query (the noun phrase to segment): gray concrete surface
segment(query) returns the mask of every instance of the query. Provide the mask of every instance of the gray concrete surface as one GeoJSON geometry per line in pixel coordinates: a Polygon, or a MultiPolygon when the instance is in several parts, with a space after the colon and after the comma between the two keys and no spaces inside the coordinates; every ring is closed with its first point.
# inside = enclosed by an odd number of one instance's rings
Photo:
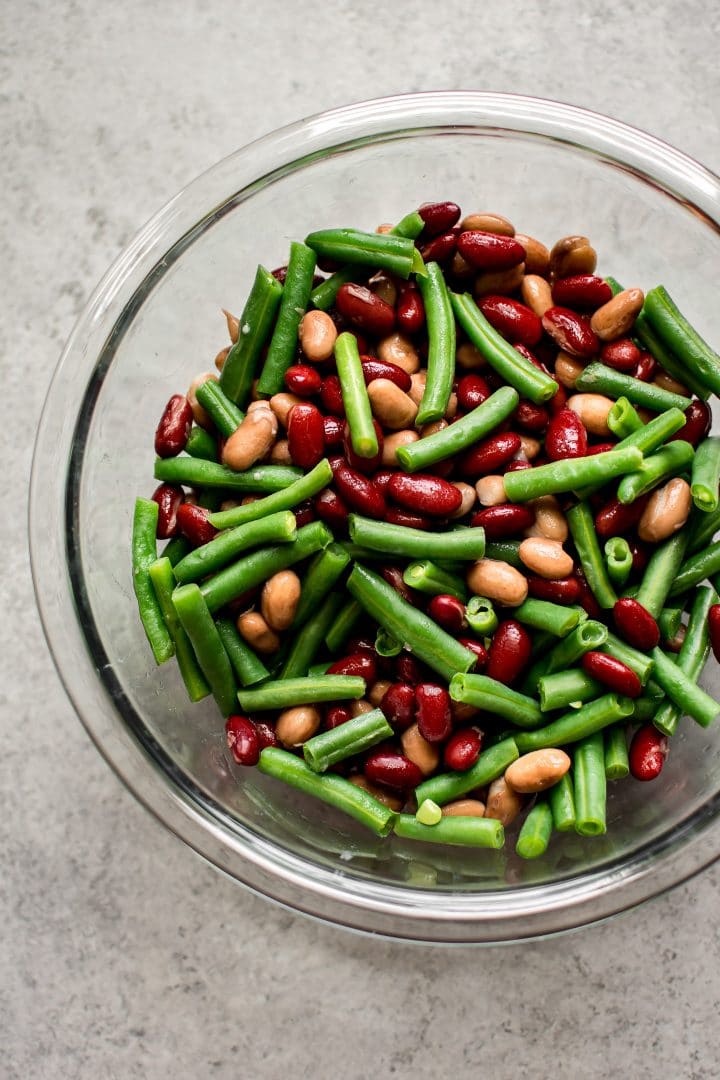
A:
{"type": "Polygon", "coordinates": [[[0,879],[0,1075],[17,1080],[44,1078],[362,1078],[370,1076],[439,1080],[470,1077],[717,1077],[720,994],[719,874],[717,869],[619,921],[559,940],[489,951],[439,951],[364,940],[284,912],[224,881],[163,830],[128,795],[94,751],[61,690],[35,615],[25,543],[25,504],[34,428],[58,351],[92,285],[145,219],[189,179],[237,146],[287,121],[326,107],[398,90],[469,87],[536,93],[589,106],[651,130],[720,170],[718,129],[717,7],[693,0],[659,3],[637,0],[615,7],[592,2],[378,5],[265,2],[37,2],[6,0],[0,11],[0,171],[3,283],[0,322],[3,403],[2,616],[0,879]]]}

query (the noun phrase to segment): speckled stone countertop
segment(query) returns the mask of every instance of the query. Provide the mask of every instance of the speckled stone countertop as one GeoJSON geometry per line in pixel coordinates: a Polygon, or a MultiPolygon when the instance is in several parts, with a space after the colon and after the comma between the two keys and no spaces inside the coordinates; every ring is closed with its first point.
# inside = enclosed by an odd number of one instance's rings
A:
{"type": "Polygon", "coordinates": [[[34,429],[58,352],[92,286],[141,224],[186,182],[229,151],[283,123],[326,107],[387,93],[419,89],[472,88],[534,93],[598,109],[649,130],[720,170],[717,110],[720,82],[717,58],[718,8],[697,1],[612,5],[533,2],[387,6],[229,2],[172,4],[7,1],[0,16],[0,173],[4,284],[0,309],[5,485],[1,530],[5,562],[0,654],[3,663],[0,844],[0,1073],[9,1080],[196,1077],[360,1080],[369,1076],[441,1080],[467,1078],[719,1077],[717,1021],[720,998],[719,871],[713,869],[665,897],[608,925],[547,942],[489,950],[434,950],[360,938],[286,913],[223,879],[170,836],[127,793],[95,752],[62,691],[44,642],[33,600],[26,547],[25,505],[34,429]]]}

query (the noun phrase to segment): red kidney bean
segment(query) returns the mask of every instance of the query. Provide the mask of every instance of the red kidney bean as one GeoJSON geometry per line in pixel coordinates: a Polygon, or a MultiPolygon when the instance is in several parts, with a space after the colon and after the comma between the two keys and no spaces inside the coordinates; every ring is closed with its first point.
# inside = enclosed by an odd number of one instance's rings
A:
{"type": "Polygon", "coordinates": [[[163,483],[156,488],[151,497],[158,505],[159,509],[156,535],[158,539],[169,539],[177,534],[177,513],[179,506],[183,503],[184,494],[181,487],[174,485],[163,483]]]}
{"type": "Polygon", "coordinates": [[[386,691],[380,703],[380,708],[390,724],[398,730],[404,730],[414,722],[416,705],[414,686],[407,683],[394,683],[386,691]]]}
{"type": "Polygon", "coordinates": [[[296,520],[296,526],[298,529],[307,524],[315,520],[315,515],[311,501],[308,500],[299,504],[295,507],[294,512],[296,520]]]}
{"type": "Polygon", "coordinates": [[[629,763],[630,771],[634,778],[641,781],[649,781],[655,779],[661,772],[669,751],[669,739],[659,731],[651,724],[646,724],[639,728],[633,736],[629,749],[629,763]]]}
{"type": "Polygon", "coordinates": [[[457,642],[475,654],[476,658],[476,662],[474,670],[478,670],[484,668],[487,663],[488,657],[488,651],[482,643],[472,638],[463,637],[459,637],[457,642]]]}
{"type": "Polygon", "coordinates": [[[368,780],[374,783],[380,783],[396,790],[405,791],[415,788],[423,781],[423,775],[418,766],[399,752],[389,749],[376,749],[370,753],[365,762],[364,773],[368,780]]]}
{"type": "Polygon", "coordinates": [[[482,735],[478,729],[472,727],[456,731],[449,739],[444,749],[444,763],[447,768],[456,771],[465,771],[474,765],[479,756],[482,745],[482,735]]]}
{"type": "Polygon", "coordinates": [[[601,361],[606,365],[620,372],[628,373],[635,370],[641,358],[641,351],[630,338],[622,338],[603,345],[601,351],[601,361]]]}
{"type": "Polygon", "coordinates": [[[539,342],[543,332],[541,320],[531,309],[519,301],[503,296],[488,295],[478,300],[478,306],[490,324],[510,343],[532,346],[539,342]]]}
{"type": "Polygon", "coordinates": [[[460,634],[467,626],[465,615],[465,606],[457,597],[447,594],[440,594],[432,597],[427,609],[427,614],[446,631],[454,635],[460,634]]]}
{"type": "Polygon", "coordinates": [[[326,447],[337,447],[342,445],[345,431],[345,422],[342,418],[334,416],[325,416],[323,419],[323,436],[326,447]]]}
{"type": "Polygon", "coordinates": [[[395,507],[389,506],[386,511],[385,520],[390,524],[399,525],[424,530],[429,530],[434,523],[427,515],[414,514],[409,512],[395,507]]]}
{"type": "Polygon", "coordinates": [[[578,600],[588,616],[593,619],[598,619],[602,618],[603,613],[581,569],[577,566],[573,574],[578,582],[579,592],[578,600]]]}
{"type": "Polygon", "coordinates": [[[369,653],[378,659],[376,652],[375,653],[374,639],[358,635],[349,639],[347,645],[348,655],[353,654],[358,652],[369,653]]]}
{"type": "Polygon", "coordinates": [[[442,686],[431,683],[420,683],[415,687],[416,713],[419,733],[430,743],[442,742],[450,735],[452,728],[452,719],[450,705],[450,698],[447,690],[442,686]]]}
{"type": "Polygon", "coordinates": [[[332,706],[327,709],[325,717],[325,728],[329,730],[333,729],[348,721],[352,718],[349,709],[343,706],[332,706]]]}
{"type": "Polygon", "coordinates": [[[193,547],[199,547],[211,541],[217,534],[218,530],[213,527],[207,519],[210,511],[199,506],[186,503],[182,503],[177,510],[177,526],[180,533],[190,542],[193,547]]]}
{"type": "Polygon", "coordinates": [[[487,675],[509,686],[518,678],[529,662],[532,644],[530,636],[522,625],[515,620],[507,620],[500,623],[492,638],[489,651],[486,671],[487,675]]]}
{"type": "Polygon", "coordinates": [[[577,603],[580,595],[580,586],[578,580],[574,577],[556,580],[549,580],[533,575],[527,578],[529,595],[533,598],[550,601],[554,603],[571,605],[577,603]]]}
{"type": "Polygon", "coordinates": [[[588,438],[586,429],[577,414],[569,408],[565,408],[552,417],[546,433],[544,446],[547,457],[552,461],[558,461],[568,458],[578,458],[586,456],[588,449],[588,438]]]}
{"type": "Polygon", "coordinates": [[[500,270],[509,269],[525,261],[525,248],[514,238],[477,230],[468,230],[460,234],[457,243],[457,249],[464,259],[474,267],[481,270],[500,270]]]}
{"type": "Polygon", "coordinates": [[[610,656],[599,651],[591,650],[583,655],[581,662],[583,668],[586,673],[599,681],[616,693],[633,698],[639,697],[642,692],[642,684],[637,674],[624,663],[610,656]]]}
{"type": "Polygon", "coordinates": [[[720,664],[720,604],[715,604],[709,609],[708,618],[708,624],[711,646],[716,659],[720,664]]]}
{"type": "Polygon", "coordinates": [[[341,285],[336,297],[336,308],[348,321],[361,330],[382,338],[392,332],[395,324],[395,316],[394,309],[371,290],[365,286],[349,283],[341,285]]]}
{"type": "Polygon", "coordinates": [[[425,474],[408,475],[396,472],[391,478],[387,490],[389,496],[403,507],[433,517],[446,517],[458,510],[462,502],[461,492],[452,484],[436,476],[425,474]]]}
{"type": "Polygon", "coordinates": [[[598,536],[602,539],[620,536],[626,536],[638,523],[649,500],[649,495],[638,497],[633,503],[627,505],[620,503],[617,498],[611,498],[595,516],[595,526],[598,536]]]}
{"type": "Polygon", "coordinates": [[[290,411],[287,429],[288,447],[293,463],[301,468],[312,469],[325,455],[324,429],[322,415],[315,405],[302,403],[295,406],[290,411]]]}
{"type": "Polygon", "coordinates": [[[552,297],[555,304],[573,308],[580,308],[584,310],[594,310],[608,302],[613,295],[609,285],[601,278],[592,274],[579,274],[556,280],[552,287],[552,297]]]}
{"type": "Polygon", "coordinates": [[[285,374],[285,384],[288,391],[302,397],[311,397],[320,392],[322,384],[322,377],[316,368],[306,364],[296,364],[288,368],[285,374]]]}
{"type": "Polygon", "coordinates": [[[482,403],[490,397],[491,390],[487,382],[482,376],[475,374],[469,374],[462,377],[457,384],[457,393],[458,403],[463,410],[470,411],[482,403]]]}
{"type": "Polygon", "coordinates": [[[657,623],[651,614],[636,600],[632,598],[621,598],[615,604],[613,610],[614,620],[619,633],[629,644],[646,653],[658,645],[660,640],[660,631],[657,623]]]}
{"type": "Polygon", "coordinates": [[[156,454],[162,458],[166,458],[178,455],[186,446],[193,420],[192,410],[186,396],[177,394],[171,397],[166,405],[156,429],[154,446],[156,454]]]}
{"type": "Polygon", "coordinates": [[[320,492],[314,499],[314,508],[317,515],[320,519],[332,528],[344,530],[347,525],[349,511],[347,505],[338,494],[328,488],[320,492]]]}
{"type": "Polygon", "coordinates": [[[409,391],[412,383],[410,375],[397,365],[373,357],[361,356],[361,362],[364,379],[366,385],[377,379],[388,379],[405,392],[409,391]]]}
{"type": "Polygon", "coordinates": [[[345,502],[353,509],[364,515],[377,519],[384,519],[387,507],[383,494],[368,478],[356,470],[349,467],[343,462],[334,472],[334,479],[340,495],[345,502]]]}
{"type": "Polygon", "coordinates": [[[362,457],[356,453],[352,446],[349,424],[345,428],[343,444],[346,460],[351,467],[363,473],[370,474],[376,471],[381,461],[383,449],[383,431],[377,421],[373,420],[374,427],[378,443],[378,453],[371,458],[362,457]]]}
{"type": "Polygon", "coordinates": [[[273,726],[269,722],[263,721],[255,721],[255,725],[258,738],[259,751],[269,746],[275,747],[280,745],[273,726]]]}
{"type": "Polygon", "coordinates": [[[387,487],[391,478],[394,474],[394,470],[385,469],[381,469],[376,472],[372,478],[374,483],[382,493],[384,496],[386,493],[387,487]]]}
{"type": "MultiPolygon", "coordinates": [[[[521,471],[527,469],[533,468],[533,463],[526,461],[511,461],[504,467],[502,471],[505,472],[521,471]]],[[[540,460],[536,459],[535,464],[541,464],[540,460]]]]}
{"type": "Polygon", "coordinates": [[[522,443],[520,436],[512,432],[506,432],[491,437],[477,444],[472,450],[461,458],[459,465],[461,475],[472,478],[494,473],[502,466],[509,462],[521,448],[522,443]]]}
{"type": "Polygon", "coordinates": [[[667,441],[682,440],[689,441],[695,448],[710,431],[712,416],[709,406],[698,399],[694,399],[685,411],[686,422],[684,426],[670,437],[667,441]]]}
{"type": "Polygon", "coordinates": [[[345,418],[345,410],[343,401],[340,381],[337,375],[332,374],[325,377],[322,383],[320,394],[320,400],[322,405],[326,412],[331,414],[336,417],[345,418]]]}
{"type": "Polygon", "coordinates": [[[649,561],[649,554],[646,546],[637,541],[632,539],[628,539],[628,543],[632,557],[632,573],[639,576],[646,568],[649,561]]]}
{"type": "Polygon", "coordinates": [[[608,441],[606,442],[597,443],[588,447],[586,454],[586,456],[592,456],[612,450],[616,447],[616,443],[608,441]]]}
{"type": "Polygon", "coordinates": [[[400,568],[393,566],[385,566],[381,572],[383,579],[395,589],[402,598],[411,604],[416,605],[416,592],[409,587],[405,582],[403,576],[403,572],[400,568]]]}
{"type": "Polygon", "coordinates": [[[550,418],[548,411],[545,407],[535,404],[529,401],[521,400],[516,409],[513,415],[514,421],[522,428],[535,434],[543,432],[549,424],[550,418]]]}
{"type": "Polygon", "coordinates": [[[377,680],[377,666],[375,657],[372,653],[365,651],[359,651],[335,661],[328,669],[327,674],[336,675],[346,675],[364,678],[367,684],[371,684],[377,680]]]}
{"type": "Polygon", "coordinates": [[[255,724],[247,717],[235,714],[227,719],[225,726],[227,745],[236,763],[247,766],[255,766],[259,760],[260,748],[258,734],[255,724]]]}
{"type": "Polygon", "coordinates": [[[398,675],[399,681],[409,684],[413,686],[422,681],[427,681],[429,674],[426,668],[413,655],[403,652],[396,659],[396,668],[398,675]]]}
{"type": "Polygon", "coordinates": [[[598,353],[600,346],[600,341],[590,327],[589,319],[574,312],[567,308],[557,306],[549,309],[542,317],[542,324],[544,329],[557,345],[561,349],[575,357],[582,358],[590,358],[598,353]]]}
{"type": "Polygon", "coordinates": [[[396,320],[398,329],[407,334],[411,335],[420,331],[425,324],[425,312],[422,297],[418,289],[412,285],[405,284],[401,287],[396,306],[396,320]]]}
{"type": "Polygon", "coordinates": [[[430,240],[422,246],[420,250],[423,260],[426,262],[435,261],[433,262],[444,263],[454,255],[457,244],[457,232],[454,230],[448,230],[430,240]]]}
{"type": "Polygon", "coordinates": [[[461,213],[461,208],[453,202],[446,201],[423,204],[417,211],[425,224],[422,234],[423,239],[428,239],[447,231],[457,224],[461,213]]]}
{"type": "Polygon", "coordinates": [[[529,506],[510,504],[500,504],[493,506],[487,507],[475,513],[472,518],[471,525],[484,528],[487,540],[494,541],[516,536],[534,524],[535,518],[535,511],[529,506]]]}
{"type": "Polygon", "coordinates": [[[658,368],[657,362],[649,352],[642,352],[639,360],[633,372],[635,378],[646,383],[652,380],[657,372],[658,368]]]}

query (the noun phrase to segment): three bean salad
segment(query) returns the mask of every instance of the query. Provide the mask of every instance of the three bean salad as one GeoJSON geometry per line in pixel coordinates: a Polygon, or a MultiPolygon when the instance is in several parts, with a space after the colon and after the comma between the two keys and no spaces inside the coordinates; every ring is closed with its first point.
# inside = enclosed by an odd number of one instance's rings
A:
{"type": "Polygon", "coordinates": [[[523,859],[543,855],[554,831],[596,836],[606,832],[607,781],[657,779],[683,715],[707,727],[720,707],[697,683],[711,649],[720,660],[720,505],[720,438],[710,436],[709,397],[720,392],[720,358],[696,332],[661,285],[645,293],[596,274],[596,252],[584,235],[565,236],[549,249],[494,212],[463,215],[453,202],[435,202],[373,232],[328,228],[291,244],[287,265],[270,272],[260,265],[241,315],[225,313],[231,343],[215,357],[219,374],[204,373],[168,401],[155,434],[155,493],[136,501],[132,541],[133,581],[145,632],[158,665],[174,656],[192,702],[212,694],[225,722],[227,748],[234,759],[344,811],[379,835],[445,844],[501,849],[506,826],[523,816],[514,847],[523,859]]]}

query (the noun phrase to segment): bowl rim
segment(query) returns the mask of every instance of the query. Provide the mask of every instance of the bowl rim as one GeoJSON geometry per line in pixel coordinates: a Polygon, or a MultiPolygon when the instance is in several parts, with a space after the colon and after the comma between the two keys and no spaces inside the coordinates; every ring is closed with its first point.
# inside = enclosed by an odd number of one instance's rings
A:
{"type": "Polygon", "coordinates": [[[73,442],[78,420],[99,377],[98,367],[111,341],[114,348],[160,270],[169,251],[182,252],[201,228],[250,196],[258,184],[269,182],[312,158],[355,144],[441,130],[501,130],[577,146],[647,179],[706,217],[709,225],[720,228],[720,179],[698,162],[654,136],[603,115],[568,104],[528,96],[470,91],[439,91],[378,98],[333,109],[287,125],[233,152],[189,183],[146,223],[102,278],[72,330],[50,383],[35,442],[29,500],[30,559],[36,600],[48,646],[66,693],[99,752],[138,800],[168,828],[214,866],[259,893],[293,909],[350,928],[396,938],[445,943],[494,943],[536,938],[606,919],[686,880],[720,857],[720,795],[704,804],[669,834],[656,838],[628,859],[554,883],[478,893],[441,893],[405,886],[380,885],[348,873],[340,887],[338,873],[290,852],[239,824],[230,830],[178,775],[173,776],[133,733],[132,724],[115,722],[123,706],[116,689],[98,668],[98,652],[90,640],[92,628],[80,625],[87,612],[68,563],[64,523],[77,511],[78,497],[68,464],[82,453],[82,445],[73,442]]]}

